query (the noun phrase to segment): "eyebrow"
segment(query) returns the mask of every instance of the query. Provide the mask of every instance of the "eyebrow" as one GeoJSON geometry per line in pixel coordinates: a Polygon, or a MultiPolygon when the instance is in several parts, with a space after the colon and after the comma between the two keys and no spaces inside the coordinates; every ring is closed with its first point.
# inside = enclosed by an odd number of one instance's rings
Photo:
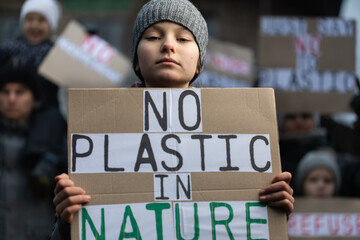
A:
{"type": "MultiPolygon", "coordinates": [[[[162,25],[159,25],[155,24],[151,26],[147,29],[153,29],[158,31],[162,31],[163,29],[164,28],[160,26],[162,25]]],[[[187,28],[176,23],[174,23],[178,25],[176,29],[174,30],[178,31],[182,31],[185,30],[190,32],[191,34],[190,30],[187,29],[187,28]]],[[[174,22],[169,22],[172,23],[174,22]]]]}

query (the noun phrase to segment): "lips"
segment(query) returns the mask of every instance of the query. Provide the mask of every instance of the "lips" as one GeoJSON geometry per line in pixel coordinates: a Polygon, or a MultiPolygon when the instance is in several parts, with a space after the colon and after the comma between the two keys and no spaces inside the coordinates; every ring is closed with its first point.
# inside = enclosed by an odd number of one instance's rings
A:
{"type": "Polygon", "coordinates": [[[171,58],[163,58],[156,63],[158,64],[172,64],[170,65],[174,64],[179,65],[179,63],[173,59],[171,58]]]}

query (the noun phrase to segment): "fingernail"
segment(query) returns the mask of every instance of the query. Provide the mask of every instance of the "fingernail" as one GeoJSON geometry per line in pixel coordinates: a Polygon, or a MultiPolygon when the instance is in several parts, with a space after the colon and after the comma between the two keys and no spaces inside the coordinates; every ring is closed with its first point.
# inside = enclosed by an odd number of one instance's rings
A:
{"type": "Polygon", "coordinates": [[[265,190],[261,189],[259,193],[261,195],[265,193],[265,190]]]}
{"type": "Polygon", "coordinates": [[[262,201],[266,200],[266,196],[261,196],[258,198],[262,201]]]}
{"type": "Polygon", "coordinates": [[[87,201],[91,200],[91,196],[90,195],[86,195],[85,198],[87,201]]]}

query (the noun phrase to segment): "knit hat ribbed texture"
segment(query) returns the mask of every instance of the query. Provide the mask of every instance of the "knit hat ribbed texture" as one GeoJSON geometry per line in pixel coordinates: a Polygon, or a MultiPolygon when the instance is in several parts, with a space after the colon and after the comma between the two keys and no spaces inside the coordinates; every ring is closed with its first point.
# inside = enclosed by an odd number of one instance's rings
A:
{"type": "Polygon", "coordinates": [[[132,64],[136,74],[141,78],[135,69],[137,54],[137,47],[142,35],[148,27],[158,22],[167,21],[173,22],[181,25],[187,28],[194,36],[200,52],[200,72],[202,71],[208,42],[208,32],[207,25],[205,20],[197,8],[188,0],[151,0],[142,7],[138,14],[134,25],[132,39],[132,64]]]}
{"type": "Polygon", "coordinates": [[[46,18],[49,23],[52,32],[55,32],[57,30],[58,24],[60,18],[62,13],[62,9],[60,3],[56,0],[26,0],[22,6],[20,16],[20,25],[21,29],[26,15],[30,13],[38,13],[42,15],[46,18]]]}
{"type": "Polygon", "coordinates": [[[341,184],[341,175],[340,170],[335,157],[331,153],[324,151],[311,151],[304,156],[300,161],[297,168],[295,181],[296,187],[300,194],[303,194],[302,189],[303,183],[306,177],[310,172],[316,168],[321,167],[328,169],[332,172],[335,178],[336,188],[336,192],[338,192],[340,188],[341,184]]]}

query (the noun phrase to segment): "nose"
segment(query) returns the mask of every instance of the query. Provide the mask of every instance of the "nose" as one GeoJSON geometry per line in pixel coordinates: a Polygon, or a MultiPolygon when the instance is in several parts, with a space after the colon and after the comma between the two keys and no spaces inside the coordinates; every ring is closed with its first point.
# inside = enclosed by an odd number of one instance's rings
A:
{"type": "Polygon", "coordinates": [[[17,95],[15,92],[10,92],[8,96],[9,102],[11,102],[12,103],[16,101],[17,95]]]}
{"type": "Polygon", "coordinates": [[[173,37],[168,36],[166,37],[165,37],[162,44],[161,49],[162,52],[170,52],[174,53],[175,51],[175,39],[171,38],[173,37]]]}

